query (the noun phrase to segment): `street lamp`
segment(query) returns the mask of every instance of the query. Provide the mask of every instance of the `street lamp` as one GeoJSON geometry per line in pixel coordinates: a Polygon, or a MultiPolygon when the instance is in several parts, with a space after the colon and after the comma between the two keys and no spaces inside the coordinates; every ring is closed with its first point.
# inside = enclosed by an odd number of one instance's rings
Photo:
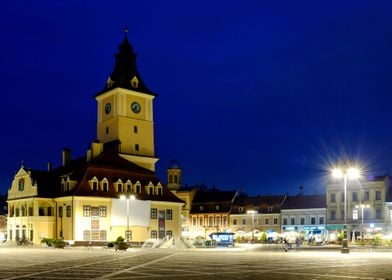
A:
{"type": "Polygon", "coordinates": [[[254,210],[247,210],[247,214],[251,214],[252,224],[252,241],[254,241],[254,214],[257,212],[254,210]]]}
{"type": "Polygon", "coordinates": [[[354,206],[357,208],[361,208],[361,236],[363,242],[364,236],[363,230],[364,228],[364,208],[368,208],[371,206],[369,205],[362,204],[354,206]]]}
{"type": "Polygon", "coordinates": [[[130,216],[130,200],[135,200],[135,197],[136,196],[127,194],[128,195],[121,195],[119,199],[126,200],[126,204],[127,222],[127,230],[125,236],[126,234],[126,241],[129,242],[130,232],[129,226],[130,226],[129,222],[130,216]]]}
{"type": "Polygon", "coordinates": [[[341,253],[349,253],[349,251],[347,239],[347,180],[350,179],[352,180],[357,179],[360,177],[360,170],[354,167],[351,167],[346,169],[342,169],[336,168],[332,170],[332,176],[335,178],[343,178],[344,182],[344,234],[342,242],[342,246],[341,253]]]}

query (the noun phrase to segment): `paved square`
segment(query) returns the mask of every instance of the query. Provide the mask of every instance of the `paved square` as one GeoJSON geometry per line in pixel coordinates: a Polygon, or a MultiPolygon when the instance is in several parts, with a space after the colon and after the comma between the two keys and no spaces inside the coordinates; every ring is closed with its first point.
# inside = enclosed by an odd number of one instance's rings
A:
{"type": "Polygon", "coordinates": [[[362,251],[353,251],[349,254],[341,254],[339,250],[295,250],[286,253],[280,250],[262,250],[246,251],[213,249],[184,251],[163,249],[139,249],[122,252],[97,248],[92,250],[80,249],[59,249],[30,247],[26,248],[0,248],[0,279],[156,279],[165,280],[174,279],[178,280],[185,279],[191,280],[202,279],[324,279],[392,279],[392,252],[362,251]]]}

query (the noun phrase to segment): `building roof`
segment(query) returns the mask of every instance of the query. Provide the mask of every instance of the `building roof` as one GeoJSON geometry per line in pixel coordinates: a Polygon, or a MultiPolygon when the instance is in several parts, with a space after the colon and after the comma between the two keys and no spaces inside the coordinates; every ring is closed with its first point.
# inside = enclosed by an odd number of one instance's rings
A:
{"type": "Polygon", "coordinates": [[[278,195],[256,196],[248,196],[244,194],[240,194],[242,195],[237,196],[233,203],[233,208],[232,206],[231,214],[242,214],[247,213],[248,210],[254,210],[260,213],[279,213],[282,205],[286,199],[286,195],[278,195]]]}
{"type": "Polygon", "coordinates": [[[326,208],[326,197],[325,193],[320,195],[306,195],[288,196],[285,201],[282,207],[282,210],[296,209],[300,209],[321,208],[326,208]]]}
{"type": "Polygon", "coordinates": [[[207,190],[201,189],[200,188],[197,192],[192,202],[192,206],[190,212],[191,214],[204,213],[215,213],[230,212],[233,201],[236,195],[236,191],[221,191],[215,188],[207,190]]]}
{"type": "Polygon", "coordinates": [[[127,28],[126,30],[123,42],[118,47],[119,51],[115,56],[115,63],[114,68],[103,90],[99,92],[96,96],[100,95],[115,88],[122,88],[144,93],[155,96],[155,93],[149,90],[143,81],[138,71],[137,66],[136,59],[137,55],[134,53],[132,45],[129,42],[127,36],[127,28]],[[137,87],[131,82],[136,76],[137,82],[137,87]]]}
{"type": "Polygon", "coordinates": [[[68,164],[49,171],[29,170],[34,184],[37,183],[38,189],[37,197],[57,197],[74,195],[75,196],[94,196],[118,198],[122,193],[117,192],[113,183],[117,182],[119,179],[125,184],[129,179],[133,185],[139,181],[141,185],[141,193],[135,194],[136,199],[145,200],[174,202],[179,203],[183,203],[183,201],[173,194],[159,179],[154,172],[137,165],[121,157],[115,149],[107,149],[99,156],[89,161],[84,157],[73,160],[68,164]],[[94,177],[100,181],[105,178],[108,180],[108,185],[109,189],[107,192],[101,191],[93,191],[91,187],[90,182],[94,177]],[[145,187],[151,182],[156,187],[159,183],[163,188],[163,195],[148,194],[145,187]],[[61,191],[61,181],[63,177],[66,181],[67,178],[77,183],[68,191],[61,191]]]}

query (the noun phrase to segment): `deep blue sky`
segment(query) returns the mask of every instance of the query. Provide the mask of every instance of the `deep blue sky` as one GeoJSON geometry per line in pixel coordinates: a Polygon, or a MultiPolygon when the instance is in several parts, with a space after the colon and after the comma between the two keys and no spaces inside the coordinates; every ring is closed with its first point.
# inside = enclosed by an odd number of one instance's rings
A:
{"type": "Polygon", "coordinates": [[[129,26],[129,38],[138,56],[139,71],[148,87],[159,95],[155,102],[156,149],[159,157],[158,172],[163,180],[168,162],[174,156],[182,166],[185,184],[191,185],[200,183],[225,189],[243,188],[250,194],[297,192],[298,186],[303,185],[306,193],[323,192],[329,166],[338,159],[347,158],[360,162],[366,167],[366,174],[384,175],[392,172],[392,16],[392,2],[388,1],[101,1],[79,1],[7,1],[2,4],[0,20],[0,90],[1,94],[0,175],[0,190],[5,193],[22,160],[28,168],[45,169],[48,161],[59,165],[63,147],[72,148],[74,158],[83,154],[96,134],[96,105],[93,97],[104,85],[114,65],[114,55],[123,37],[123,26],[129,26]]]}

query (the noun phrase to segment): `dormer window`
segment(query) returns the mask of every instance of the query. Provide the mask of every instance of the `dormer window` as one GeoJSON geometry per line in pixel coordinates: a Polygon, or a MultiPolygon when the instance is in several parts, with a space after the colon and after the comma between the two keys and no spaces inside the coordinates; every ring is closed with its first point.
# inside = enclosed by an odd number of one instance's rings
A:
{"type": "Polygon", "coordinates": [[[217,206],[215,207],[218,212],[220,208],[220,206],[219,205],[215,205],[217,206]]]}
{"type": "Polygon", "coordinates": [[[272,212],[273,210],[273,206],[268,206],[268,212],[272,212]]]}
{"type": "Polygon", "coordinates": [[[98,182],[97,181],[93,181],[92,184],[92,190],[94,191],[98,191],[98,182]]]}
{"type": "Polygon", "coordinates": [[[104,192],[108,192],[108,182],[103,182],[102,185],[102,189],[104,192]]]}
{"type": "Polygon", "coordinates": [[[160,185],[160,187],[157,187],[157,194],[162,196],[163,194],[163,189],[160,185]]]}
{"type": "Polygon", "coordinates": [[[153,186],[149,186],[148,189],[148,193],[151,195],[155,194],[154,193],[154,187],[153,186]]]}
{"type": "Polygon", "coordinates": [[[136,76],[135,76],[131,79],[130,83],[133,88],[138,88],[139,84],[139,82],[136,76]]]}
{"type": "Polygon", "coordinates": [[[118,183],[117,186],[117,191],[119,192],[123,192],[123,184],[122,183],[118,183]]]}
{"type": "Polygon", "coordinates": [[[135,192],[137,193],[141,193],[141,187],[140,182],[137,182],[135,186],[135,192]]]}
{"type": "Polygon", "coordinates": [[[238,208],[238,212],[241,213],[243,212],[243,207],[241,206],[239,207],[238,208]]]}

